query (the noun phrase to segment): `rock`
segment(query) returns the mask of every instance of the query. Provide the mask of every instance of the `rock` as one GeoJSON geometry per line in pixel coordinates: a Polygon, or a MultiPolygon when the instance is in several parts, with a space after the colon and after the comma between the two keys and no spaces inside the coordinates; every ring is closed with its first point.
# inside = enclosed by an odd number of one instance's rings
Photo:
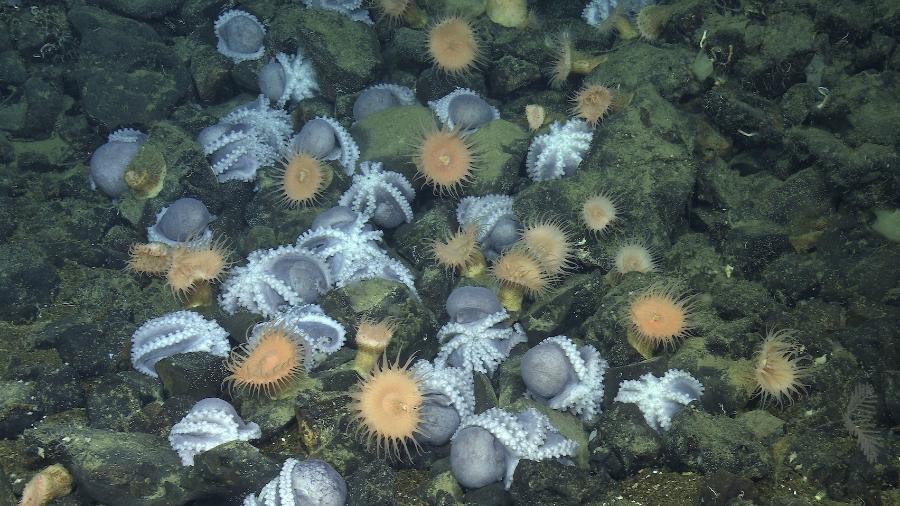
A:
{"type": "Polygon", "coordinates": [[[802,82],[806,79],[805,68],[813,56],[816,31],[812,21],[804,15],[782,12],[766,17],[765,24],[749,24],[744,31],[742,44],[738,47],[733,68],[741,77],[750,81],[762,95],[769,97],[777,97],[795,83],[802,82]]]}
{"type": "Polygon", "coordinates": [[[738,143],[745,145],[756,145],[776,143],[780,143],[782,134],[778,127],[771,119],[775,114],[773,105],[764,99],[727,87],[714,87],[703,96],[703,107],[705,112],[722,131],[738,143]]]}
{"type": "Polygon", "coordinates": [[[394,30],[392,40],[384,49],[383,55],[386,63],[390,65],[395,65],[411,64],[421,66],[429,64],[427,35],[423,30],[416,30],[402,26],[394,30]]]}
{"type": "Polygon", "coordinates": [[[752,278],[758,276],[761,270],[770,262],[779,256],[789,251],[791,247],[788,237],[778,226],[770,222],[753,220],[734,223],[725,240],[723,250],[730,264],[743,276],[752,278]]]}
{"type": "Polygon", "coordinates": [[[397,472],[392,469],[382,459],[371,459],[363,462],[359,468],[352,474],[346,477],[348,493],[347,502],[348,506],[366,506],[378,504],[393,504],[393,490],[397,472]]]}
{"type": "Polygon", "coordinates": [[[495,62],[494,70],[489,75],[489,83],[492,95],[497,96],[505,96],[514,91],[527,86],[537,81],[541,76],[539,67],[532,63],[509,55],[505,55],[495,62]]]}
{"type": "Polygon", "coordinates": [[[329,10],[300,8],[296,9],[282,10],[271,20],[269,30],[275,40],[275,46],[285,46],[302,47],[305,55],[314,62],[322,95],[333,101],[337,96],[357,92],[373,82],[382,68],[381,47],[373,29],[369,26],[353,21],[343,14],[329,10]]]}
{"type": "Polygon", "coordinates": [[[700,504],[712,506],[726,506],[734,504],[731,500],[738,498],[749,501],[752,505],[757,498],[758,493],[752,480],[731,473],[726,471],[719,471],[705,476],[703,481],[704,487],[701,487],[701,500],[700,504]]]}
{"type": "Polygon", "coordinates": [[[414,298],[402,283],[376,278],[357,282],[345,287],[332,290],[322,297],[319,303],[326,313],[344,324],[348,331],[348,344],[353,347],[352,341],[353,329],[358,323],[359,315],[366,315],[375,322],[389,317],[395,326],[394,336],[385,352],[387,357],[394,357],[402,350],[404,355],[418,351],[417,358],[430,359],[437,355],[438,345],[435,339],[422,340],[420,336],[434,336],[438,325],[435,316],[421,301],[414,298]]]}
{"type": "Polygon", "coordinates": [[[428,67],[418,76],[414,90],[419,101],[423,103],[440,99],[458,88],[468,88],[482,95],[487,95],[487,88],[484,77],[481,73],[472,72],[456,75],[448,74],[433,67],[428,67]]]}
{"type": "Polygon", "coordinates": [[[88,377],[105,375],[130,366],[127,355],[132,328],[128,327],[124,328],[97,323],[90,323],[68,319],[62,319],[44,327],[36,336],[36,346],[43,348],[54,348],[62,360],[70,366],[79,376],[88,377]]]}
{"type": "Polygon", "coordinates": [[[167,357],[156,363],[155,368],[166,392],[170,396],[182,395],[197,401],[210,397],[218,397],[221,393],[223,380],[227,374],[224,361],[221,357],[216,356],[203,352],[191,352],[178,354],[167,357]]]}
{"type": "Polygon", "coordinates": [[[508,506],[514,504],[511,496],[504,488],[502,482],[497,482],[477,489],[466,491],[464,498],[465,505],[482,506],[508,506]]]}
{"type": "Polygon", "coordinates": [[[520,126],[505,120],[501,119],[492,121],[480,128],[473,134],[468,137],[479,156],[471,183],[464,184],[459,195],[483,195],[491,193],[504,194],[509,194],[518,181],[518,173],[527,152],[527,146],[528,134],[520,126]]]}
{"type": "Polygon", "coordinates": [[[224,97],[231,91],[229,67],[229,59],[215,50],[212,46],[204,45],[198,45],[193,52],[190,65],[191,76],[199,98],[204,101],[211,102],[224,97]]]}
{"type": "Polygon", "coordinates": [[[463,490],[457,482],[450,471],[444,471],[432,477],[424,489],[423,494],[429,504],[444,506],[458,505],[463,503],[463,490]]]}
{"type": "Polygon", "coordinates": [[[757,480],[768,477],[773,472],[773,462],[767,445],[758,439],[749,419],[742,417],[732,419],[726,416],[716,416],[688,407],[672,418],[672,425],[664,439],[666,456],[675,470],[686,469],[704,473],[723,471],[742,475],[757,480]]]}
{"type": "Polygon", "coordinates": [[[114,0],[98,0],[101,5],[123,15],[140,19],[149,20],[161,18],[175,11],[181,7],[185,0],[131,0],[128,2],[121,2],[114,0]]]}
{"type": "Polygon", "coordinates": [[[541,461],[521,460],[516,468],[513,481],[509,491],[515,504],[582,504],[600,498],[608,485],[586,474],[571,466],[567,466],[556,459],[550,459],[541,461]]]}
{"type": "Polygon", "coordinates": [[[106,430],[78,427],[63,421],[46,421],[29,433],[25,438],[29,444],[51,448],[53,456],[69,470],[75,479],[78,488],[96,502],[126,506],[168,506],[174,504],[184,504],[201,493],[189,479],[188,474],[189,468],[182,467],[180,459],[165,439],[147,434],[114,432],[106,430]]]}
{"type": "Polygon", "coordinates": [[[608,86],[620,86],[623,94],[630,95],[639,88],[650,85],[657,93],[670,102],[677,102],[683,97],[696,94],[700,91],[699,84],[690,73],[690,66],[696,55],[692,51],[678,47],[665,47],[648,44],[631,44],[618,50],[605,53],[606,60],[594,69],[590,75],[584,79],[586,83],[602,83],[608,86]],[[615,76],[614,80],[610,80],[611,76],[615,76]]]}
{"type": "Polygon", "coordinates": [[[50,302],[59,282],[59,277],[53,265],[49,263],[41,251],[37,250],[33,246],[29,247],[19,243],[0,243],[0,319],[21,323],[28,321],[37,316],[40,307],[50,302]]]}
{"type": "Polygon", "coordinates": [[[431,241],[445,239],[456,231],[455,209],[445,204],[439,204],[427,210],[421,216],[416,216],[413,222],[400,225],[395,234],[395,246],[399,254],[411,262],[416,269],[421,271],[430,266],[434,266],[436,262],[431,251],[431,241]]]}
{"type": "Polygon", "coordinates": [[[83,84],[83,106],[87,114],[110,129],[115,129],[121,126],[137,123],[148,123],[166,117],[174,105],[184,94],[189,85],[184,72],[174,74],[164,74],[149,70],[139,70],[129,73],[111,70],[107,72],[92,73],[83,84]]]}
{"type": "Polygon", "coordinates": [[[0,108],[0,124],[2,128],[17,136],[39,139],[47,138],[52,132],[57,119],[64,109],[66,102],[63,94],[57,89],[56,85],[37,77],[31,77],[21,85],[22,93],[20,101],[0,108]]]}
{"type": "Polygon", "coordinates": [[[194,470],[204,483],[204,487],[222,496],[235,496],[242,497],[248,494],[258,494],[263,487],[280,472],[280,463],[263,454],[248,442],[242,441],[231,441],[194,456],[194,470]]]}
{"type": "Polygon", "coordinates": [[[28,74],[23,60],[17,51],[10,50],[0,52],[0,86],[16,86],[24,84],[28,78],[28,74]]]}
{"type": "MultiPolygon", "coordinates": [[[[746,377],[752,367],[745,361],[737,361],[710,353],[706,348],[705,338],[695,337],[683,342],[669,362],[669,367],[689,371],[705,387],[700,401],[706,411],[713,413],[735,413],[743,408],[750,399],[750,392],[747,387],[746,377]]],[[[748,350],[732,350],[738,352],[753,353],[748,350]]]]}
{"type": "Polygon", "coordinates": [[[162,399],[162,391],[156,379],[134,371],[125,371],[100,378],[99,383],[88,397],[86,409],[89,422],[93,428],[123,431],[128,429],[131,417],[142,409],[144,405],[150,402],[162,399]]]}
{"type": "Polygon", "coordinates": [[[663,443],[661,437],[646,422],[636,404],[626,403],[614,403],[613,407],[600,414],[597,427],[598,435],[590,444],[592,466],[604,468],[614,478],[621,479],[643,468],[657,466],[663,451],[663,443]]]}

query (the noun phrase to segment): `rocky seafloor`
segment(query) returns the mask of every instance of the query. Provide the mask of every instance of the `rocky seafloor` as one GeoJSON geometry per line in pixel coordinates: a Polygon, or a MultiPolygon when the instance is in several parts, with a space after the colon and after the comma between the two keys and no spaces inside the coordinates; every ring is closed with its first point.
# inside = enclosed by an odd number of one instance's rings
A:
{"type": "MultiPolygon", "coordinates": [[[[0,4],[0,493],[0,505],[16,504],[28,480],[47,465],[62,464],[75,480],[71,492],[50,505],[235,505],[274,478],[286,457],[324,459],[346,479],[349,504],[513,504],[708,505],[899,504],[900,337],[900,50],[897,46],[900,5],[889,1],[676,1],[656,41],[590,26],[580,18],[584,1],[528,2],[534,17],[525,28],[505,28],[487,18],[484,0],[417,0],[430,21],[450,12],[469,18],[484,48],[482,63],[472,72],[452,76],[433,69],[426,50],[426,27],[386,21],[368,25],[294,1],[142,0],[9,1],[0,4]],[[262,169],[259,182],[218,182],[195,137],[233,108],[258,96],[257,73],[275,52],[303,49],[318,73],[320,93],[290,106],[295,131],[317,114],[337,117],[360,144],[361,160],[374,160],[410,176],[416,174],[410,147],[431,117],[423,106],[383,111],[351,126],[352,106],[361,89],[382,81],[409,86],[423,105],[463,86],[479,92],[499,110],[500,117],[476,133],[482,166],[456,196],[435,194],[415,180],[414,220],[384,234],[389,251],[413,270],[418,299],[400,283],[374,278],[329,291],[318,302],[327,314],[351,329],[359,314],[393,318],[398,330],[388,352],[434,359],[447,296],[457,284],[492,284],[490,279],[462,279],[436,265],[424,246],[455,231],[457,198],[498,192],[513,195],[515,215],[523,222],[549,216],[567,225],[576,246],[573,269],[544,296],[527,299],[517,316],[528,337],[492,375],[475,373],[475,411],[529,406],[519,368],[524,352],[549,336],[563,335],[596,348],[609,363],[601,414],[586,423],[567,413],[553,413],[552,422],[580,446],[570,462],[521,460],[508,491],[500,482],[473,490],[461,488],[450,471],[449,446],[428,448],[405,463],[381,460],[351,433],[350,390],[355,384],[353,339],[280,397],[232,395],[221,387],[226,371],[221,359],[204,353],[176,354],[157,363],[158,379],[135,371],[129,359],[132,333],[145,321],[185,307],[162,280],[125,272],[130,246],[143,242],[160,209],[185,195],[202,200],[216,218],[209,227],[230,244],[237,266],[253,251],[292,243],[351,183],[339,170],[315,206],[286,209],[264,187],[270,174],[262,169]],[[524,106],[541,104],[551,119],[564,119],[580,82],[603,83],[628,99],[596,127],[590,149],[572,177],[534,183],[523,162],[531,139],[524,106]],[[115,201],[88,184],[90,156],[115,130],[126,126],[147,132],[167,168],[161,193],[147,200],[130,193],[115,201]],[[699,314],[694,332],[675,346],[644,356],[628,342],[621,314],[633,294],[658,282],[678,283],[695,295],[699,314]],[[742,375],[770,328],[791,328],[810,361],[804,392],[790,403],[762,405],[742,375]],[[261,427],[261,440],[226,442],[183,466],[166,438],[196,401],[220,396],[261,427]],[[675,415],[667,432],[653,431],[633,404],[612,402],[620,381],[673,368],[688,371],[705,386],[703,397],[675,415]],[[236,63],[217,52],[212,23],[232,6],[251,12],[267,27],[264,58],[236,63]],[[580,202],[600,190],[618,198],[626,218],[615,235],[591,235],[580,222],[580,202]],[[599,65],[556,90],[548,82],[563,29],[579,49],[602,56],[599,65]],[[658,255],[658,272],[614,275],[609,259],[617,240],[639,236],[658,255]],[[875,456],[865,454],[843,421],[852,392],[862,383],[874,388],[867,435],[879,441],[875,456]]],[[[260,317],[242,310],[230,315],[214,303],[195,308],[224,326],[236,346],[260,317]]]]}

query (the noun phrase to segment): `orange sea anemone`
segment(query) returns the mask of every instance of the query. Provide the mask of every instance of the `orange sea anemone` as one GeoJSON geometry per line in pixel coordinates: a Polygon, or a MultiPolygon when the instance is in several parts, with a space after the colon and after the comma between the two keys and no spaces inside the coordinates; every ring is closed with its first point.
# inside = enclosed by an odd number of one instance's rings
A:
{"type": "Polygon", "coordinates": [[[415,438],[420,432],[421,415],[420,411],[424,398],[420,385],[420,380],[408,369],[413,357],[401,366],[398,359],[391,365],[385,359],[368,374],[361,379],[357,389],[351,393],[354,418],[358,426],[358,430],[364,430],[367,448],[375,441],[379,457],[383,448],[388,458],[401,459],[400,447],[411,460],[408,443],[412,443],[416,449],[421,448],[415,438]]]}
{"type": "Polygon", "coordinates": [[[314,204],[322,191],[330,184],[332,176],[331,168],[314,157],[306,153],[294,153],[282,161],[282,167],[278,169],[277,175],[280,181],[278,192],[280,196],[280,202],[288,207],[305,206],[314,204]]]}
{"type": "Polygon", "coordinates": [[[583,203],[581,216],[583,222],[588,230],[597,233],[602,233],[608,231],[620,218],[620,214],[618,206],[615,200],[604,192],[590,197],[583,203]]]}
{"type": "Polygon", "coordinates": [[[802,382],[808,371],[804,363],[807,357],[799,355],[803,351],[799,345],[792,341],[793,331],[783,329],[778,331],[768,331],[767,335],[755,357],[753,376],[755,386],[754,395],[761,396],[761,404],[765,405],[768,401],[774,400],[780,405],[786,400],[790,403],[795,395],[799,395],[805,391],[805,386],[802,382]]]}
{"type": "Polygon", "coordinates": [[[671,5],[649,5],[640,10],[636,18],[636,24],[641,37],[650,41],[658,39],[662,33],[672,14],[674,9],[671,5]]]}
{"type": "Polygon", "coordinates": [[[573,247],[570,235],[566,229],[557,222],[546,220],[536,222],[525,227],[522,234],[522,243],[525,248],[540,264],[544,272],[551,277],[560,275],[565,270],[572,267],[573,247]]]}
{"type": "Polygon", "coordinates": [[[644,348],[652,350],[662,346],[671,347],[679,340],[689,334],[695,325],[694,297],[679,293],[672,285],[655,285],[636,296],[631,302],[628,309],[628,317],[629,331],[636,341],[644,348]]]}
{"type": "Polygon", "coordinates": [[[24,487],[19,505],[22,506],[45,506],[55,499],[68,495],[72,491],[73,478],[66,468],[59,464],[54,464],[45,468],[33,476],[24,487]]]}
{"type": "Polygon", "coordinates": [[[420,176],[425,178],[427,184],[432,184],[437,192],[445,192],[453,194],[457,188],[470,180],[476,167],[478,157],[475,152],[475,146],[460,135],[458,131],[442,129],[426,133],[419,144],[414,156],[414,162],[420,176]]]}
{"type": "Polygon", "coordinates": [[[384,352],[391,341],[396,330],[396,326],[390,320],[384,320],[377,322],[364,318],[357,327],[356,338],[357,353],[354,360],[354,369],[361,375],[366,375],[371,371],[378,359],[384,352]]]}
{"type": "Polygon", "coordinates": [[[535,104],[529,104],[525,106],[525,115],[529,128],[533,133],[544,125],[546,121],[546,110],[543,106],[535,104]]]}
{"type": "Polygon", "coordinates": [[[427,20],[425,13],[420,9],[414,0],[374,0],[373,5],[379,21],[385,20],[390,23],[394,23],[402,21],[411,26],[418,28],[424,26],[427,20]]]}
{"type": "Polygon", "coordinates": [[[181,295],[191,292],[199,282],[216,282],[230,265],[229,257],[230,251],[222,241],[204,241],[196,244],[189,243],[186,245],[173,248],[170,256],[171,260],[166,275],[167,283],[174,293],[181,295]]]}
{"type": "Polygon", "coordinates": [[[140,274],[159,275],[164,274],[169,269],[169,265],[171,261],[171,248],[163,243],[154,242],[152,243],[140,243],[132,245],[129,250],[129,258],[126,269],[140,274]]]}
{"type": "Polygon", "coordinates": [[[648,273],[657,271],[657,262],[653,253],[642,241],[637,240],[633,240],[624,243],[619,246],[616,251],[613,260],[614,270],[619,274],[625,274],[631,272],[648,273]]]}
{"type": "Polygon", "coordinates": [[[500,283],[501,287],[499,297],[502,304],[508,311],[515,312],[521,309],[525,294],[536,297],[544,294],[552,281],[552,277],[543,268],[540,262],[528,251],[523,247],[515,247],[502,254],[493,264],[492,271],[495,277],[500,283]]]}
{"type": "Polygon", "coordinates": [[[464,276],[473,276],[483,272],[486,266],[485,259],[479,248],[476,235],[477,229],[471,225],[462,229],[443,242],[435,240],[431,243],[432,254],[439,265],[451,270],[460,270],[464,276]]]}
{"type": "Polygon", "coordinates": [[[554,58],[550,71],[550,81],[551,87],[558,89],[563,87],[571,73],[584,75],[588,74],[601,63],[606,60],[606,56],[595,56],[580,52],[575,49],[570,36],[568,32],[561,32],[557,38],[556,54],[554,58]]]}
{"type": "Polygon", "coordinates": [[[449,17],[432,26],[428,34],[428,48],[429,56],[436,68],[451,74],[460,74],[470,71],[479,61],[481,57],[481,48],[472,26],[468,21],[460,17],[449,17]]]}
{"type": "Polygon", "coordinates": [[[232,389],[249,389],[254,395],[264,392],[272,398],[304,373],[305,350],[303,338],[281,325],[265,324],[250,341],[234,349],[225,364],[229,374],[223,382],[230,383],[232,389]]]}
{"type": "Polygon", "coordinates": [[[589,124],[594,127],[609,113],[614,101],[613,91],[609,88],[605,86],[597,84],[587,84],[580,89],[572,99],[573,105],[571,109],[572,114],[578,116],[589,124]]]}

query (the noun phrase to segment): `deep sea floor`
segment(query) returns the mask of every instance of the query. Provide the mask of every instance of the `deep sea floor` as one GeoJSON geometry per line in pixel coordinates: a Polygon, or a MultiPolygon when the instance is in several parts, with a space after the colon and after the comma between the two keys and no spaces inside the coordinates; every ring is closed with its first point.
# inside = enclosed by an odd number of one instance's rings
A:
{"type": "Polygon", "coordinates": [[[0,505],[616,505],[900,505],[900,46],[900,3],[890,0],[592,0],[8,0],[0,2],[0,505]]]}

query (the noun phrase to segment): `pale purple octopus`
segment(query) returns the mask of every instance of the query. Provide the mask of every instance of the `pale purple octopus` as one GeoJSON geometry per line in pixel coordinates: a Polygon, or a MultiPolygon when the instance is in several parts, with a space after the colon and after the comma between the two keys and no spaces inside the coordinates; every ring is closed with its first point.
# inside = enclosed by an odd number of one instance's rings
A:
{"type": "Polygon", "coordinates": [[[517,324],[510,326],[506,323],[510,316],[500,305],[499,300],[490,290],[479,287],[461,287],[454,290],[448,298],[446,308],[451,320],[439,330],[437,336],[442,347],[434,361],[435,367],[455,367],[487,374],[493,373],[502,361],[506,359],[514,346],[527,340],[524,330],[517,324]]]}
{"type": "Polygon", "coordinates": [[[219,182],[234,180],[245,181],[254,181],[258,169],[265,166],[270,166],[286,152],[292,130],[290,118],[286,111],[269,107],[268,100],[263,94],[258,99],[250,103],[237,107],[216,124],[202,130],[196,139],[202,147],[205,155],[209,157],[211,167],[219,182]]]}
{"type": "Polygon", "coordinates": [[[461,421],[474,414],[475,404],[474,384],[471,371],[465,369],[450,367],[436,367],[426,360],[418,360],[412,368],[412,373],[420,381],[420,389],[425,395],[419,412],[421,421],[419,427],[420,432],[417,441],[433,446],[441,446],[447,443],[458,428],[461,421]]]}
{"type": "Polygon", "coordinates": [[[370,25],[374,24],[369,15],[368,10],[362,8],[363,0],[303,0],[304,4],[308,7],[335,11],[343,14],[352,20],[361,22],[370,25]]]}
{"type": "Polygon", "coordinates": [[[638,380],[625,380],[620,384],[618,394],[613,401],[619,402],[634,403],[638,405],[648,425],[658,432],[666,431],[670,426],[672,417],[679,412],[692,401],[697,400],[702,396],[704,389],[703,385],[688,373],[677,369],[670,369],[659,379],[650,373],[645,374],[638,380]]]}
{"type": "Polygon", "coordinates": [[[219,299],[222,310],[232,314],[242,307],[250,311],[271,318],[287,307],[314,303],[320,295],[331,289],[333,282],[331,271],[322,258],[311,251],[298,246],[282,246],[276,249],[258,250],[249,254],[246,266],[235,267],[222,284],[222,290],[219,299]]]}
{"type": "Polygon", "coordinates": [[[283,107],[289,100],[296,102],[313,97],[319,90],[315,69],[310,61],[304,58],[302,52],[298,51],[293,57],[279,51],[271,61],[260,69],[258,80],[259,87],[262,93],[279,107],[283,107]]]}
{"type": "Polygon", "coordinates": [[[232,9],[222,13],[214,24],[214,31],[218,41],[217,50],[237,63],[249,60],[255,60],[261,57],[264,51],[263,40],[266,32],[265,28],[255,16],[244,11],[232,9]]]}
{"type": "Polygon", "coordinates": [[[228,333],[215,321],[206,319],[197,313],[190,311],[178,311],[146,321],[132,334],[131,362],[136,370],[153,377],[159,377],[154,368],[156,363],[164,358],[180,353],[195,352],[206,352],[219,357],[227,357],[231,348],[227,339],[228,333]]]}
{"type": "Polygon", "coordinates": [[[490,194],[478,197],[467,197],[461,200],[457,207],[457,221],[461,227],[474,226],[476,230],[476,238],[480,243],[483,255],[489,260],[493,260],[519,240],[521,226],[513,211],[513,200],[511,196],[490,194]]]}
{"type": "Polygon", "coordinates": [[[603,378],[608,365],[593,346],[587,345],[577,348],[573,342],[565,336],[554,336],[546,339],[524,354],[521,364],[521,374],[531,398],[556,410],[567,410],[578,416],[584,421],[588,422],[599,413],[604,391],[603,378]]]}
{"type": "Polygon", "coordinates": [[[312,459],[301,461],[291,458],[284,461],[280,474],[269,482],[257,496],[249,495],[244,499],[243,506],[297,506],[301,505],[320,506],[343,506],[347,499],[347,486],[345,481],[334,468],[322,460],[312,459]]]}
{"type": "Polygon", "coordinates": [[[329,117],[318,117],[306,123],[296,135],[291,139],[291,149],[295,152],[303,152],[322,160],[338,160],[347,175],[352,175],[356,168],[356,164],[359,157],[359,149],[349,132],[334,119],[329,117]]]}
{"type": "Polygon", "coordinates": [[[429,101],[428,104],[444,125],[450,129],[457,129],[464,132],[471,132],[492,121],[500,118],[499,111],[488,103],[476,92],[467,88],[456,88],[453,92],[435,101],[429,101]]]}
{"type": "Polygon", "coordinates": [[[130,189],[123,178],[128,166],[142,146],[147,140],[148,136],[140,131],[128,128],[117,130],[109,134],[107,142],[96,149],[90,160],[90,181],[93,188],[98,188],[110,197],[116,199],[121,197],[130,189]]]}
{"type": "Polygon", "coordinates": [[[515,415],[495,407],[480,414],[469,417],[463,421],[452,439],[450,457],[451,473],[463,487],[470,489],[479,488],[502,480],[506,489],[510,488],[515,470],[520,460],[525,459],[538,461],[551,458],[570,457],[575,455],[577,444],[561,435],[546,416],[531,407],[515,415]]]}
{"type": "Polygon", "coordinates": [[[326,315],[320,306],[313,304],[306,304],[301,306],[290,307],[275,316],[271,322],[264,322],[258,325],[251,334],[248,343],[252,343],[266,326],[273,324],[285,327],[295,335],[300,335],[304,341],[304,348],[306,355],[304,365],[308,372],[329,355],[339,350],[345,341],[346,330],[339,322],[326,315]]]}
{"type": "Polygon", "coordinates": [[[177,200],[160,210],[156,217],[156,222],[147,229],[148,240],[152,242],[160,242],[170,245],[176,245],[188,242],[205,242],[211,240],[212,232],[207,226],[217,217],[210,213],[205,205],[198,199],[187,197],[177,200]]]}
{"type": "Polygon", "coordinates": [[[535,137],[529,148],[526,159],[527,174],[535,181],[542,181],[558,179],[564,177],[571,177],[584,158],[590,146],[593,136],[593,131],[587,123],[579,119],[572,119],[564,123],[557,122],[551,123],[549,132],[535,137]]]}
{"type": "Polygon", "coordinates": [[[217,398],[206,398],[197,402],[183,418],[170,429],[169,440],[172,447],[178,454],[184,466],[193,466],[195,456],[222,444],[232,441],[245,441],[261,438],[261,431],[259,426],[254,422],[245,423],[229,402],[217,398]]]}
{"type": "Polygon", "coordinates": [[[345,206],[366,217],[373,223],[384,229],[394,228],[405,222],[410,223],[414,217],[411,203],[415,196],[415,191],[407,179],[402,175],[396,172],[384,170],[381,162],[364,161],[360,165],[360,173],[354,174],[352,186],[340,197],[338,202],[339,206],[345,206]]]}
{"type": "Polygon", "coordinates": [[[413,296],[417,297],[412,273],[399,261],[388,256],[379,244],[382,240],[383,232],[373,229],[365,217],[343,206],[338,206],[322,212],[314,221],[310,229],[298,238],[296,246],[309,250],[326,262],[329,267],[336,286],[343,287],[360,280],[375,278],[382,278],[400,282],[406,285],[413,296]]]}
{"type": "Polygon", "coordinates": [[[353,110],[353,114],[354,122],[358,122],[367,116],[392,107],[415,104],[416,101],[414,93],[407,87],[385,83],[371,86],[363,90],[358,96],[354,103],[353,110]]]}

